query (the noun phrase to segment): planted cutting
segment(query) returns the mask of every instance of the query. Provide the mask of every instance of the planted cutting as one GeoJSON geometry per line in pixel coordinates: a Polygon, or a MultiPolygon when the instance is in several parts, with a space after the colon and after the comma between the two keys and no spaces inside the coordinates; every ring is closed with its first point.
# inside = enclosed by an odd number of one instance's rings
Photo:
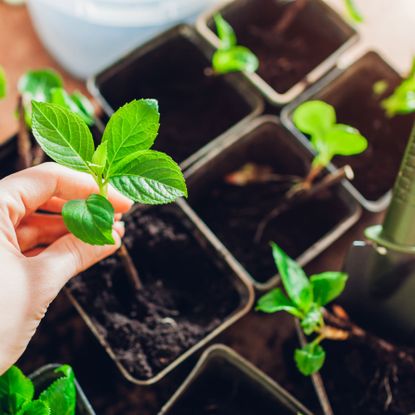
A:
{"type": "Polygon", "coordinates": [[[232,72],[244,72],[242,71],[253,73],[258,69],[259,65],[258,59],[252,51],[245,47],[237,44],[237,40],[236,35],[231,25],[223,18],[221,14],[216,14],[214,17],[217,33],[220,40],[220,46],[214,53],[212,57],[212,69],[205,71],[208,74],[224,74],[232,72]]]}
{"type": "Polygon", "coordinates": [[[1,414],[6,415],[75,415],[76,405],[76,390],[74,373],[71,367],[67,365],[63,365],[55,369],[55,373],[60,377],[42,391],[37,391],[35,396],[35,387],[31,380],[25,376],[18,367],[13,366],[0,377],[0,406],[1,414]]]}
{"type": "Polygon", "coordinates": [[[326,307],[342,293],[347,282],[347,275],[341,272],[327,272],[313,275],[308,278],[302,268],[293,260],[286,255],[274,242],[272,248],[273,256],[281,278],[284,289],[276,288],[259,299],[256,309],[266,313],[273,313],[281,311],[287,312],[298,319],[302,330],[306,336],[314,336],[304,347],[295,350],[294,357],[297,366],[301,373],[307,376],[315,373],[321,369],[326,359],[326,353],[321,344],[324,340],[344,341],[348,340],[355,344],[367,344],[379,353],[415,369],[413,356],[404,349],[396,346],[366,331],[352,322],[344,309],[338,306],[333,306],[330,310],[326,307]]]}
{"type": "Polygon", "coordinates": [[[70,94],[63,88],[63,81],[60,75],[52,69],[44,69],[42,70],[29,71],[22,76],[18,83],[19,99],[18,97],[17,113],[19,121],[18,143],[19,165],[20,168],[26,168],[41,163],[44,159],[44,152],[38,147],[32,148],[31,130],[32,128],[32,101],[57,104],[77,114],[91,127],[94,123],[94,109],[90,101],[82,94],[78,90],[70,94]]]}

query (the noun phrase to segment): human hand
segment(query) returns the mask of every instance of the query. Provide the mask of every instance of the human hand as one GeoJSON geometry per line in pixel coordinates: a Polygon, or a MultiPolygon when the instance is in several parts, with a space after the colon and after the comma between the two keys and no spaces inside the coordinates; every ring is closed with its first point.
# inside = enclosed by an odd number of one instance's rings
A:
{"type": "MultiPolygon", "coordinates": [[[[21,356],[35,332],[49,305],[69,279],[104,258],[112,254],[119,248],[124,231],[123,222],[115,222],[113,233],[115,245],[107,246],[92,246],[84,243],[68,232],[59,213],[67,200],[87,198],[91,193],[97,193],[98,189],[92,178],[86,174],[75,172],[54,163],[45,163],[39,166],[30,168],[12,175],[0,181],[0,262],[2,269],[0,273],[0,376],[21,356]],[[39,209],[56,214],[35,213],[39,209]]],[[[124,213],[131,207],[132,202],[114,190],[109,190],[109,198],[117,214],[124,213]]]]}

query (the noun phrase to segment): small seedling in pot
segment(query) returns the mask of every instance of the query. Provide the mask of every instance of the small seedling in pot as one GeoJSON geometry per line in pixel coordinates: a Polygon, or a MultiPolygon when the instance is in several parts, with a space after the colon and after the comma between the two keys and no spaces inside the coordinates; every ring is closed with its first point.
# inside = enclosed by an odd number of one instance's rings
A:
{"type": "Polygon", "coordinates": [[[247,72],[254,73],[258,68],[259,62],[255,54],[246,47],[238,45],[235,33],[231,26],[220,14],[216,14],[214,17],[217,33],[220,40],[220,45],[217,51],[213,54],[212,61],[212,68],[206,69],[205,73],[208,75],[220,75],[235,72],[247,72]]]}
{"type": "Polygon", "coordinates": [[[338,306],[333,306],[331,312],[325,307],[342,293],[347,282],[347,274],[340,272],[325,272],[313,275],[308,278],[299,264],[286,255],[284,251],[274,243],[272,243],[272,251],[281,279],[284,288],[275,288],[260,298],[255,309],[267,313],[272,313],[284,311],[294,316],[299,321],[301,329],[306,336],[315,336],[313,340],[301,348],[295,349],[294,358],[297,366],[301,373],[307,376],[317,372],[322,368],[327,354],[321,345],[324,340],[344,341],[348,340],[363,341],[373,345],[382,352],[391,355],[415,367],[415,362],[412,356],[384,340],[374,336],[352,323],[343,309],[338,306]]]}
{"type": "Polygon", "coordinates": [[[76,403],[76,391],[74,374],[72,368],[67,365],[63,365],[54,370],[60,377],[35,397],[35,390],[32,381],[23,374],[19,368],[13,366],[5,373],[0,378],[0,414],[6,415],[75,415],[76,403]]]}
{"type": "MultiPolygon", "coordinates": [[[[158,134],[160,117],[157,100],[143,99],[133,101],[118,109],[111,117],[104,131],[101,144],[96,148],[90,131],[87,125],[79,115],[59,105],[33,101],[32,129],[35,138],[42,149],[50,158],[62,165],[91,175],[98,187],[99,193],[90,195],[86,200],[71,200],[64,205],[62,215],[68,230],[81,240],[89,244],[96,245],[114,244],[112,233],[114,221],[114,208],[108,200],[108,185],[110,184],[133,201],[150,205],[170,203],[182,196],[187,196],[186,184],[179,166],[167,155],[161,152],[150,150],[158,134]]],[[[127,258],[125,263],[130,276],[135,279],[139,288],[138,275],[127,258]]],[[[125,247],[121,251],[127,257],[125,247]]]]}
{"type": "Polygon", "coordinates": [[[5,98],[6,96],[7,90],[7,86],[6,75],[4,70],[3,67],[0,66],[0,100],[5,98]]]}
{"type": "MultiPolygon", "coordinates": [[[[406,115],[415,112],[415,59],[414,57],[410,72],[407,78],[402,81],[400,85],[398,85],[390,96],[381,101],[381,105],[388,117],[393,117],[397,115],[406,115]]],[[[382,82],[386,82],[381,80],[374,84],[374,90],[379,89],[382,82]]],[[[385,89],[386,91],[387,83],[385,89]]],[[[377,95],[382,95],[381,93],[377,95]]]]}
{"type": "Polygon", "coordinates": [[[19,96],[18,101],[17,110],[19,121],[18,148],[21,168],[26,168],[32,165],[37,165],[43,161],[44,155],[40,148],[35,148],[32,153],[32,142],[30,137],[32,110],[32,101],[53,103],[58,104],[76,113],[91,127],[94,123],[94,109],[90,101],[78,91],[68,94],[63,88],[63,81],[58,73],[50,69],[29,71],[22,76],[18,83],[19,96]]]}

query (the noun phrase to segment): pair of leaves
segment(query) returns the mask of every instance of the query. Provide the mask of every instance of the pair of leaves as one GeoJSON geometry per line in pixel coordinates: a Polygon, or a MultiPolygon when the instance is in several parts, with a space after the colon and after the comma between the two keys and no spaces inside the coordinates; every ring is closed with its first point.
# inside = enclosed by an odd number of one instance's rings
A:
{"type": "Polygon", "coordinates": [[[52,103],[58,104],[67,109],[76,113],[90,126],[94,124],[94,109],[91,103],[84,95],[77,91],[70,95],[63,89],[63,81],[60,75],[52,69],[45,69],[41,70],[29,71],[22,76],[18,83],[18,90],[22,97],[25,114],[26,125],[31,129],[32,101],[52,103]]]}
{"type": "Polygon", "coordinates": [[[237,45],[237,39],[234,31],[230,24],[218,13],[214,17],[217,33],[220,40],[220,47],[214,54],[212,58],[212,66],[215,72],[219,74],[224,74],[232,72],[239,72],[243,71],[253,73],[258,69],[259,65],[258,59],[252,51],[243,46],[237,45]]]}
{"type": "Polygon", "coordinates": [[[415,57],[412,63],[412,67],[409,74],[407,78],[402,81],[400,85],[398,85],[392,94],[381,102],[381,107],[385,110],[388,117],[392,117],[399,114],[403,115],[415,112],[415,57]]]}
{"type": "Polygon", "coordinates": [[[2,414],[9,415],[74,415],[76,403],[76,391],[73,370],[65,364],[54,371],[62,375],[40,394],[38,399],[34,400],[34,387],[30,379],[25,376],[17,366],[12,366],[4,375],[0,376],[0,409],[2,414]]]}
{"type": "MultiPolygon", "coordinates": [[[[56,162],[72,169],[91,174],[100,186],[110,183],[122,193],[134,201],[147,204],[162,204],[172,202],[178,198],[187,195],[186,185],[180,168],[170,157],[163,153],[150,150],[158,134],[160,116],[157,101],[149,99],[133,101],[123,106],[111,116],[103,135],[102,142],[95,150],[92,136],[87,126],[78,115],[63,108],[52,104],[33,102],[33,133],[41,148],[56,162]]],[[[113,244],[112,230],[114,210],[104,195],[92,195],[86,200],[77,200],[68,202],[62,212],[65,224],[72,233],[84,242],[95,245],[113,244]]]]}
{"type": "Polygon", "coordinates": [[[3,67],[1,65],[0,67],[0,100],[6,97],[7,90],[7,86],[6,75],[3,67]]]}
{"type": "Polygon", "coordinates": [[[359,154],[366,150],[368,144],[366,138],[361,135],[358,130],[348,125],[336,123],[336,113],[334,107],[322,101],[315,100],[305,102],[297,107],[293,114],[293,121],[296,127],[304,133],[310,135],[312,144],[317,154],[312,165],[326,166],[332,159],[335,155],[349,156],[359,154]]]}
{"type": "MultiPolygon", "coordinates": [[[[268,313],[272,313],[280,311],[286,311],[300,320],[301,326],[306,336],[318,331],[324,326],[322,307],[334,300],[343,292],[347,279],[347,275],[340,272],[326,272],[314,275],[308,278],[303,270],[296,261],[292,260],[283,250],[272,242],[272,249],[275,262],[279,272],[286,295],[281,288],[275,288],[259,299],[256,309],[268,313]]],[[[295,357],[298,368],[303,374],[308,375],[319,370],[324,362],[325,354],[323,349],[317,344],[311,343],[304,348],[296,350],[295,357]]]]}

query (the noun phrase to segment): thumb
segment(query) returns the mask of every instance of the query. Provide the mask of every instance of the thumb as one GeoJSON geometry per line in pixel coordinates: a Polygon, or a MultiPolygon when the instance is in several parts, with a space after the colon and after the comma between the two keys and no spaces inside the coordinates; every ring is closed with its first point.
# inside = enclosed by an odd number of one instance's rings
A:
{"type": "MultiPolygon", "coordinates": [[[[124,234],[124,222],[115,222],[113,231],[114,245],[94,246],[85,243],[80,240],[71,234],[67,234],[57,240],[35,258],[41,268],[46,278],[54,280],[53,286],[56,284],[56,294],[67,282],[71,278],[105,258],[116,252],[121,245],[121,238],[124,234]]],[[[48,281],[48,286],[51,282],[52,281],[48,281]]]]}

